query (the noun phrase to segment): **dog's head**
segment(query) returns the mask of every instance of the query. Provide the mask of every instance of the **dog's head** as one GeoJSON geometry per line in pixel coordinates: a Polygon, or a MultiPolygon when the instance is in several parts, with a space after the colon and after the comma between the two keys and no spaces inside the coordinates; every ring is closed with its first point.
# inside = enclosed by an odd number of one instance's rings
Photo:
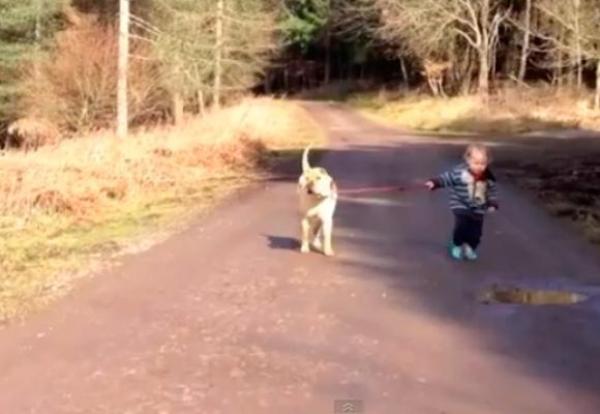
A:
{"type": "Polygon", "coordinates": [[[332,178],[324,168],[318,167],[311,167],[308,158],[311,147],[310,145],[305,148],[302,159],[302,170],[303,172],[299,180],[299,185],[302,191],[305,191],[307,194],[314,195],[326,198],[336,194],[337,190],[334,180],[332,178]]]}
{"type": "Polygon", "coordinates": [[[337,190],[335,182],[325,169],[318,167],[313,167],[303,173],[299,180],[299,184],[302,190],[311,195],[314,195],[326,198],[336,194],[337,190]]]}

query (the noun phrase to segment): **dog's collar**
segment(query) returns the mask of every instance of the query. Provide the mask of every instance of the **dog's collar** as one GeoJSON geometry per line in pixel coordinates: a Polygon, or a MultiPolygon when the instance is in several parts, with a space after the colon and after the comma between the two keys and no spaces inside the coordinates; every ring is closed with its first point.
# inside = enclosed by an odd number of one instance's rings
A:
{"type": "Polygon", "coordinates": [[[306,191],[306,194],[310,196],[314,196],[315,197],[323,200],[336,197],[338,195],[336,194],[330,194],[325,196],[325,195],[320,194],[313,192],[306,191]]]}

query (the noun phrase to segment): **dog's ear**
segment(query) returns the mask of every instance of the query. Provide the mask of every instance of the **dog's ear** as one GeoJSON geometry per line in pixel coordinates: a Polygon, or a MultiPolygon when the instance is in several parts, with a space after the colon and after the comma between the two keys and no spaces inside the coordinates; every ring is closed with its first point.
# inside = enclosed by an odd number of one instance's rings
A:
{"type": "Polygon", "coordinates": [[[306,176],[305,175],[301,175],[298,181],[298,185],[301,187],[305,187],[307,182],[306,176]]]}

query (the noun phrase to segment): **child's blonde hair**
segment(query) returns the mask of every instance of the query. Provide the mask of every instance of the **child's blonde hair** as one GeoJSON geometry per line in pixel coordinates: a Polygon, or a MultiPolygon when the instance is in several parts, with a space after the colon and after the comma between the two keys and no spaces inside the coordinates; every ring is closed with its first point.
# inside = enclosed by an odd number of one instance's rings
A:
{"type": "Polygon", "coordinates": [[[469,144],[466,149],[463,156],[465,160],[467,160],[471,157],[474,152],[477,152],[482,154],[485,155],[488,163],[491,163],[492,159],[491,153],[488,147],[484,144],[469,144]]]}

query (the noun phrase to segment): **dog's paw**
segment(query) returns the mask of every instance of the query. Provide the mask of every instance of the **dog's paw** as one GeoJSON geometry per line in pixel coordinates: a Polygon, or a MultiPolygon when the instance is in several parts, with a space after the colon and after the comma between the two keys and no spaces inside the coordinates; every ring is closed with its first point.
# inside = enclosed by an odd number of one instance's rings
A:
{"type": "Polygon", "coordinates": [[[326,256],[331,257],[335,255],[335,251],[334,253],[333,249],[329,248],[330,249],[324,249],[323,253],[324,253],[326,256]]]}
{"type": "Polygon", "coordinates": [[[323,250],[323,246],[321,240],[319,239],[315,239],[312,243],[312,247],[317,250],[319,251],[323,250]]]}
{"type": "Polygon", "coordinates": [[[301,253],[308,253],[310,252],[310,248],[308,244],[302,244],[301,249],[300,248],[301,253]]]}

